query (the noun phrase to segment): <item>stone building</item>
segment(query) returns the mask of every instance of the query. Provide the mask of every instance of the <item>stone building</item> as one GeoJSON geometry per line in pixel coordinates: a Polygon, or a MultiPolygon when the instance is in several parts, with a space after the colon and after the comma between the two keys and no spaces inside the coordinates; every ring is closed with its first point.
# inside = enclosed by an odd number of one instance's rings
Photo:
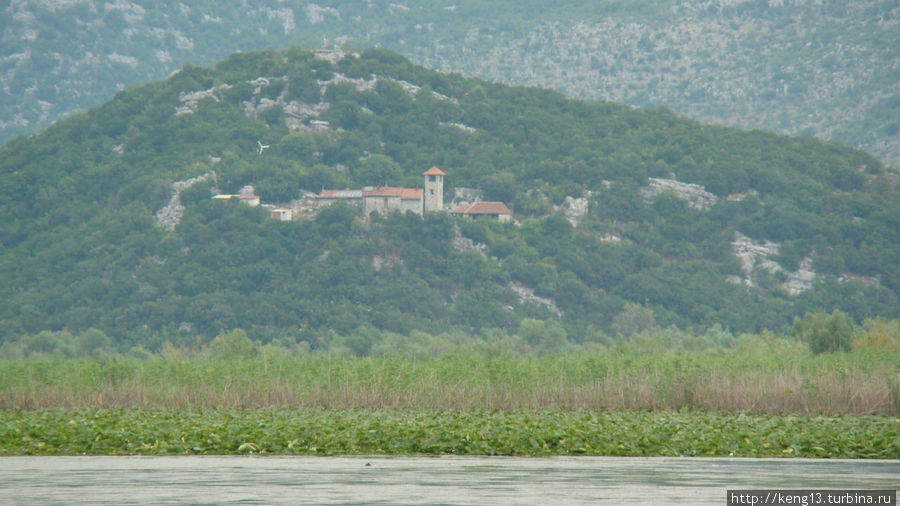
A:
{"type": "Polygon", "coordinates": [[[450,214],[456,216],[463,216],[475,218],[482,216],[487,216],[496,219],[501,222],[507,222],[512,220],[512,212],[503,202],[490,202],[478,201],[452,210],[451,209],[450,214]]]}
{"type": "Polygon", "coordinates": [[[443,181],[446,174],[436,167],[433,167],[424,173],[425,179],[425,189],[424,208],[425,212],[440,211],[444,209],[443,196],[443,181]]]}
{"type": "Polygon", "coordinates": [[[367,187],[362,189],[324,190],[316,197],[317,207],[321,208],[339,201],[343,201],[358,209],[365,218],[369,216],[374,212],[385,214],[392,212],[412,212],[418,215],[422,215],[426,212],[443,210],[443,179],[446,174],[434,167],[424,173],[425,179],[425,189],[420,188],[374,187],[367,187]]]}

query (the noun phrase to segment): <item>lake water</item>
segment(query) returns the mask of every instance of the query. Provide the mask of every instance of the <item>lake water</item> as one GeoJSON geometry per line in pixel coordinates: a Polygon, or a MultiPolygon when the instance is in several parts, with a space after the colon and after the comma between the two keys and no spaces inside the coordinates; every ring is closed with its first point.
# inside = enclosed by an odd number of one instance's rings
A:
{"type": "Polygon", "coordinates": [[[442,457],[247,457],[226,456],[142,457],[10,457],[0,458],[0,504],[133,504],[137,503],[278,504],[706,504],[725,505],[726,489],[801,489],[820,488],[897,489],[900,484],[900,461],[803,460],[797,459],[639,458],[580,457],[566,458],[442,457]]]}

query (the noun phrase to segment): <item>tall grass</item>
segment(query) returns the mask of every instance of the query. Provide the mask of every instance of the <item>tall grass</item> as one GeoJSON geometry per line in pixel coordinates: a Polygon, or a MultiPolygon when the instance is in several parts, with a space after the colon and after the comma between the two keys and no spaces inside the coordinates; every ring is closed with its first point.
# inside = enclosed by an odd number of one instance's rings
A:
{"type": "Polygon", "coordinates": [[[301,357],[265,352],[254,358],[171,357],[166,358],[29,359],[0,361],[0,409],[105,409],[128,408],[176,410],[222,408],[282,408],[455,411],[580,410],[688,410],[714,412],[829,415],[846,414],[900,415],[900,352],[864,351],[815,356],[799,344],[779,340],[746,347],[697,353],[629,348],[550,356],[493,355],[465,350],[427,358],[396,356],[357,358],[313,354],[301,357]]]}

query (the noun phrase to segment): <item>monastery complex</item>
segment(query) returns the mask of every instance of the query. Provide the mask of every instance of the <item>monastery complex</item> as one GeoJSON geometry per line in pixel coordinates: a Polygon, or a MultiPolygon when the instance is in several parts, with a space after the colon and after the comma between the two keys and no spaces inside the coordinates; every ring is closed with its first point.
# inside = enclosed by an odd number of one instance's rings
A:
{"type": "MultiPolygon", "coordinates": [[[[403,213],[410,212],[421,216],[428,212],[446,211],[455,216],[464,216],[471,217],[488,216],[504,222],[512,220],[512,213],[503,202],[486,202],[478,201],[450,210],[444,208],[444,178],[446,174],[435,166],[424,173],[424,188],[372,187],[365,187],[361,189],[326,190],[315,196],[315,209],[321,209],[340,200],[357,209],[365,220],[373,213],[384,214],[395,212],[403,213]]],[[[282,221],[292,221],[297,214],[290,209],[261,204],[258,196],[248,194],[242,190],[240,195],[217,195],[212,198],[220,201],[235,198],[251,206],[261,205],[269,210],[272,218],[282,221]]],[[[248,191],[253,192],[252,187],[247,186],[248,191]]]]}
{"type": "Polygon", "coordinates": [[[425,179],[425,188],[412,189],[408,188],[380,187],[368,187],[357,190],[324,190],[316,198],[318,209],[340,200],[344,201],[362,211],[363,217],[368,217],[374,212],[385,214],[392,212],[405,212],[409,211],[419,215],[432,211],[443,210],[443,181],[446,174],[438,168],[434,167],[424,173],[425,179]]]}
{"type": "MultiPolygon", "coordinates": [[[[393,212],[412,212],[421,216],[427,212],[444,211],[444,178],[446,174],[435,166],[424,173],[424,188],[368,187],[356,190],[323,190],[316,198],[318,209],[341,200],[359,209],[364,217],[368,217],[374,212],[381,214],[393,212]]],[[[501,221],[508,221],[512,219],[512,213],[505,204],[498,202],[476,202],[449,211],[452,215],[473,217],[480,216],[491,216],[501,221]]]]}

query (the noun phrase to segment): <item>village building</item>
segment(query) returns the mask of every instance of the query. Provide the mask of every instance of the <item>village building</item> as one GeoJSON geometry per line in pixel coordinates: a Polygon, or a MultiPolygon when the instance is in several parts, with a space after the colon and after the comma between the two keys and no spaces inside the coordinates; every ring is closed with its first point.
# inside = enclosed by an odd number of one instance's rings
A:
{"type": "MultiPolygon", "coordinates": [[[[421,216],[428,212],[444,211],[444,178],[446,174],[435,166],[424,173],[424,188],[374,187],[365,187],[361,189],[324,190],[314,197],[314,208],[301,206],[293,208],[280,207],[270,204],[261,204],[259,196],[253,195],[254,189],[249,185],[241,190],[241,194],[219,194],[212,197],[216,201],[227,201],[235,199],[252,207],[263,205],[272,219],[280,221],[292,221],[299,211],[301,215],[316,209],[321,209],[340,200],[355,208],[364,219],[375,213],[381,214],[410,212],[421,216]]],[[[449,211],[451,215],[471,217],[488,216],[503,222],[512,221],[512,213],[504,203],[476,201],[449,211]]]]}
{"type": "Polygon", "coordinates": [[[325,190],[323,189],[321,193],[315,197],[317,208],[322,208],[335,203],[335,202],[342,201],[352,206],[362,210],[364,193],[365,189],[359,190],[352,190],[348,189],[342,190],[325,190]]]}
{"type": "Polygon", "coordinates": [[[424,201],[424,208],[425,212],[442,211],[444,207],[443,198],[443,181],[446,174],[436,167],[433,167],[424,173],[425,179],[425,193],[426,197],[424,201]]]}
{"type": "Polygon", "coordinates": [[[269,205],[264,205],[268,209],[270,213],[270,217],[278,221],[293,221],[293,210],[289,208],[277,207],[269,205]]]}
{"type": "Polygon", "coordinates": [[[487,216],[496,219],[501,222],[507,222],[512,220],[512,212],[503,202],[490,202],[478,201],[455,209],[450,211],[450,214],[456,216],[464,216],[474,218],[482,216],[487,216]]]}
{"type": "Polygon", "coordinates": [[[269,213],[270,218],[279,221],[292,221],[294,212],[291,208],[280,207],[270,204],[261,204],[260,197],[256,195],[244,194],[216,194],[211,199],[223,202],[227,202],[235,199],[244,204],[254,207],[261,206],[269,213]]]}
{"type": "Polygon", "coordinates": [[[217,194],[211,198],[215,200],[227,201],[233,198],[238,199],[239,201],[252,207],[260,206],[260,200],[259,196],[253,195],[244,195],[222,194],[217,194]]]}
{"type": "Polygon", "coordinates": [[[426,212],[430,212],[443,210],[443,181],[445,173],[434,167],[424,173],[425,179],[425,188],[367,187],[360,189],[330,190],[323,190],[316,198],[318,209],[339,201],[343,201],[359,210],[365,218],[373,213],[384,214],[395,212],[411,212],[418,215],[422,215],[426,212]]]}
{"type": "Polygon", "coordinates": [[[393,188],[389,187],[381,187],[364,191],[363,206],[363,211],[365,216],[369,216],[374,212],[381,214],[386,214],[392,212],[398,212],[403,213],[409,211],[422,216],[424,207],[424,193],[422,189],[393,188]]]}

